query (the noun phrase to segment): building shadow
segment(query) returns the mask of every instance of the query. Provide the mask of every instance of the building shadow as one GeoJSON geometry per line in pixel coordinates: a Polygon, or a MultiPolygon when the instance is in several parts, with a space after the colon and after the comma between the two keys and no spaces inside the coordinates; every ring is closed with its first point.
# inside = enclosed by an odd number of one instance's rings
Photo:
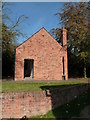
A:
{"type": "MultiPolygon", "coordinates": [[[[82,83],[84,84],[79,85],[63,85],[42,86],[41,87],[42,90],[46,92],[45,93],[48,100],[48,98],[51,99],[51,107],[53,115],[55,118],[55,120],[72,120],[72,119],[73,115],[75,117],[76,115],[80,116],[79,115],[82,109],[88,105],[88,95],[87,97],[88,93],[86,91],[85,94],[83,94],[82,98],[78,98],[78,94],[79,95],[84,92],[80,90],[80,86],[85,85],[87,84],[82,83]],[[75,87],[75,86],[76,86],[76,90],[75,87]],[[72,91],[71,89],[72,87],[72,91]],[[76,95],[75,93],[76,91],[76,95]]],[[[76,117],[76,118],[77,119],[73,118],[74,120],[78,120],[80,118],[76,117]]],[[[49,113],[50,112],[46,113],[49,114],[49,113]]],[[[86,118],[82,119],[84,120],[86,118]]]]}

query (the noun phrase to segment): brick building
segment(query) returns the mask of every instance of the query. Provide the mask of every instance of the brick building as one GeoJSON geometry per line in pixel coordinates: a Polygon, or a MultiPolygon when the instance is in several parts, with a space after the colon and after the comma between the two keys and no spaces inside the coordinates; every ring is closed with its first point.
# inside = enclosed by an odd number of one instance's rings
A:
{"type": "Polygon", "coordinates": [[[27,79],[38,80],[68,80],[68,75],[67,58],[67,35],[66,30],[63,26],[62,31],[62,46],[44,29],[46,28],[43,28],[36,33],[31,37],[16,48],[15,65],[15,80],[23,80],[27,79]]]}

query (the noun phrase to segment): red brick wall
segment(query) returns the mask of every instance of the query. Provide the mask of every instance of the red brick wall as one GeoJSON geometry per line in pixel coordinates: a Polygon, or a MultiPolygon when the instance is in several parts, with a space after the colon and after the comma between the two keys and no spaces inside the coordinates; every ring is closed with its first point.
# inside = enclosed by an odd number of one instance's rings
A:
{"type": "MultiPolygon", "coordinates": [[[[47,31],[43,28],[35,34],[25,42],[18,47],[16,49],[15,66],[15,80],[23,80],[24,78],[24,59],[34,59],[34,80],[62,80],[63,70],[62,62],[62,58],[64,55],[65,61],[65,74],[66,80],[68,79],[68,75],[67,62],[67,47],[65,46],[62,47],[47,31]]],[[[66,39],[66,31],[63,27],[63,33],[64,33],[63,37],[63,41],[67,42],[66,39]]]]}
{"type": "Polygon", "coordinates": [[[73,99],[80,94],[84,92],[88,89],[88,85],[82,85],[80,86],[81,85],[67,88],[60,89],[62,90],[58,89],[51,90],[49,91],[48,89],[47,95],[45,91],[41,91],[27,92],[23,92],[7,93],[3,93],[2,96],[2,118],[21,118],[26,115],[28,117],[35,115],[39,115],[42,114],[42,115],[49,111],[50,110],[55,108],[59,106],[69,102],[73,99]]]}

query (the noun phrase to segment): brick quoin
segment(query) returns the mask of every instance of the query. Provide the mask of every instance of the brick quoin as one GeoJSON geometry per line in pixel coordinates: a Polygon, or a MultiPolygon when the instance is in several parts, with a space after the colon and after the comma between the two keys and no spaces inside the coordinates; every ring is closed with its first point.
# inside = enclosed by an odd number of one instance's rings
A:
{"type": "Polygon", "coordinates": [[[15,61],[15,80],[24,80],[30,78],[28,79],[39,80],[68,80],[68,74],[67,57],[67,32],[65,28],[63,26],[62,31],[62,46],[47,32],[45,28],[40,29],[40,30],[31,37],[16,48],[15,61]],[[27,74],[27,70],[29,75],[30,74],[30,76],[24,76],[27,74]],[[25,61],[29,61],[28,63],[25,61]],[[28,66],[30,66],[30,69],[29,68],[28,66]],[[25,66],[26,64],[26,68],[25,66]],[[28,71],[30,70],[30,72],[28,71]]]}

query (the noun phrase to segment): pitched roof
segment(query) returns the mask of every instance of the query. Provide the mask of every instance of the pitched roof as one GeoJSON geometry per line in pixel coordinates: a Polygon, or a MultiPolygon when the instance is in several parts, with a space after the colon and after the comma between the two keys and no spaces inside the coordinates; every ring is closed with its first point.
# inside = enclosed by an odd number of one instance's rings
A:
{"type": "Polygon", "coordinates": [[[31,38],[36,34],[39,34],[37,33],[43,29],[56,41],[54,42],[57,42],[60,47],[62,47],[54,38],[43,26],[42,28],[35,33],[30,37],[22,43],[15,48],[17,48],[23,44],[31,38]]]}

